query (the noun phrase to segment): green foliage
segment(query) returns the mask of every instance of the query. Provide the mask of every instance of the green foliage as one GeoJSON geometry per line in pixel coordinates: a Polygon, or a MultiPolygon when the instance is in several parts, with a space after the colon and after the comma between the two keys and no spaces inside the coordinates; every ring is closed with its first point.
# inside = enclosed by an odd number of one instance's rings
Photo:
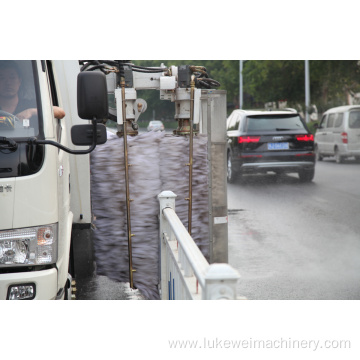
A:
{"type": "MultiPolygon", "coordinates": [[[[243,63],[243,88],[245,108],[262,108],[266,102],[276,102],[282,100],[287,100],[287,106],[299,109],[305,109],[305,60],[250,60],[243,63]]],[[[316,105],[320,113],[331,107],[347,104],[347,94],[360,92],[360,71],[359,60],[340,60],[336,61],[318,60],[311,60],[310,65],[310,89],[311,103],[316,105]]],[[[227,101],[234,107],[238,107],[239,101],[239,60],[136,60],[135,65],[158,67],[163,62],[165,66],[194,65],[205,66],[210,77],[221,84],[220,89],[227,90],[227,101]]],[[[159,91],[138,91],[138,97],[146,99],[149,108],[140,118],[144,120],[151,120],[155,111],[155,118],[160,120],[173,119],[174,115],[174,104],[169,101],[159,100],[159,91]]]]}
{"type": "Polygon", "coordinates": [[[319,121],[310,121],[307,125],[309,129],[309,131],[313,134],[315,134],[316,130],[316,125],[319,125],[319,121]]]}
{"type": "Polygon", "coordinates": [[[304,101],[304,61],[289,61],[267,60],[265,61],[249,61],[244,64],[243,71],[244,92],[245,92],[251,95],[255,103],[263,103],[275,101],[287,100],[289,103],[300,102],[304,101]]]}
{"type": "Polygon", "coordinates": [[[344,105],[348,103],[347,94],[356,93],[360,91],[360,70],[359,61],[355,60],[341,60],[337,61],[310,61],[311,91],[311,96],[317,103],[320,111],[324,111],[330,107],[344,105]]]}
{"type": "MultiPolygon", "coordinates": [[[[292,61],[288,60],[271,60],[261,61],[257,60],[255,61],[248,61],[244,64],[243,73],[244,92],[250,96],[252,101],[249,105],[258,105],[263,106],[264,103],[272,101],[288,100],[288,106],[305,108],[305,61],[301,60],[292,61]]],[[[316,104],[320,113],[331,107],[347,104],[347,95],[350,93],[355,93],[360,91],[360,68],[358,60],[337,61],[316,60],[309,61],[310,71],[310,91],[311,103],[316,104]]]]}

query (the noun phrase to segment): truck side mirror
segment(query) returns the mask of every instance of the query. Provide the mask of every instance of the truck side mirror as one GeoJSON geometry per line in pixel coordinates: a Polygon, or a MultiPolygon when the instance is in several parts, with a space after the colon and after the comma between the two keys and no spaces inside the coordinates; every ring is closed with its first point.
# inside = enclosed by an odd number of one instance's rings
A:
{"type": "Polygon", "coordinates": [[[105,74],[98,72],[83,72],[78,74],[77,83],[77,94],[78,114],[80,118],[87,120],[91,120],[92,124],[78,125],[72,127],[71,134],[73,143],[78,146],[91,145],[87,150],[72,150],[56,142],[49,140],[39,140],[35,137],[28,139],[29,145],[39,144],[42,145],[52,145],[68,153],[77,155],[84,154],[88,154],[95,149],[96,145],[105,143],[107,139],[106,128],[103,124],[97,124],[107,117],[108,113],[107,86],[105,74]]]}
{"type": "MultiPolygon", "coordinates": [[[[94,135],[93,137],[94,126],[90,124],[86,125],[76,125],[71,128],[71,138],[74,145],[79,146],[89,146],[93,144],[94,135]]],[[[106,129],[105,125],[101,124],[96,124],[97,134],[96,139],[97,137],[96,145],[104,144],[107,140],[107,136],[106,129]]]]}
{"type": "Polygon", "coordinates": [[[78,114],[81,119],[90,120],[101,120],[108,117],[108,105],[106,75],[100,72],[85,72],[78,73],[77,84],[77,96],[78,114]]]}

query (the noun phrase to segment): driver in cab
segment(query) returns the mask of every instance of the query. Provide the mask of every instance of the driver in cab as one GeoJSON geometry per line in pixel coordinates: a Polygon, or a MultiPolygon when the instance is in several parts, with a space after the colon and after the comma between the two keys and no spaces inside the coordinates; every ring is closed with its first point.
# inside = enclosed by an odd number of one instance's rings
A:
{"type": "MultiPolygon", "coordinates": [[[[34,105],[34,102],[26,99],[20,99],[19,92],[22,82],[21,73],[17,65],[14,61],[9,60],[7,61],[0,61],[0,110],[15,115],[20,120],[29,119],[33,116],[37,115],[37,109],[34,105]]],[[[61,108],[53,105],[54,117],[60,119],[62,119],[65,115],[65,111],[61,108]]]]}

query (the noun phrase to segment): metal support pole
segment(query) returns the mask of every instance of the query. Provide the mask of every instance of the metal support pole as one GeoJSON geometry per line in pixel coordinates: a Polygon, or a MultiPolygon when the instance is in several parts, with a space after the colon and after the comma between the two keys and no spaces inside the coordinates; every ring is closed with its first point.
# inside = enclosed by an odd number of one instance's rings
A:
{"type": "Polygon", "coordinates": [[[193,129],[194,109],[194,105],[195,83],[195,78],[196,77],[192,76],[191,80],[190,109],[190,132],[189,155],[189,187],[188,210],[188,231],[191,236],[192,222],[192,186],[193,164],[193,129]]]}
{"type": "Polygon", "coordinates": [[[240,60],[239,69],[239,109],[242,109],[243,107],[243,77],[242,73],[243,69],[243,60],[240,60]]]}
{"type": "Polygon", "coordinates": [[[309,60],[305,60],[305,117],[306,123],[309,123],[309,118],[310,100],[310,84],[309,65],[309,60]]]}
{"type": "Polygon", "coordinates": [[[125,101],[125,79],[121,78],[122,102],[123,127],[124,148],[125,170],[126,199],[127,219],[128,241],[129,268],[129,278],[130,286],[133,290],[134,286],[133,281],[133,274],[134,270],[132,264],[132,238],[133,234],[131,232],[130,204],[131,200],[129,190],[129,168],[128,157],[127,134],[126,110],[125,101]]]}

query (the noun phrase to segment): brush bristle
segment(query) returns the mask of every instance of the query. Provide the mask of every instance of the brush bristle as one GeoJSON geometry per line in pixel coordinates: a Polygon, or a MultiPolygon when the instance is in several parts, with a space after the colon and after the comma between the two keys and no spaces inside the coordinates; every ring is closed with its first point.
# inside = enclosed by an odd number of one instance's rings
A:
{"type": "MultiPolygon", "coordinates": [[[[188,223],[188,201],[184,200],[189,196],[189,169],[186,165],[189,161],[189,137],[169,135],[162,132],[149,132],[127,138],[129,170],[129,190],[132,201],[130,206],[132,250],[133,278],[134,285],[146,299],[159,299],[158,285],[159,281],[159,203],[157,197],[163,190],[172,190],[176,195],[176,212],[186,228],[188,223]]],[[[128,234],[127,225],[124,147],[123,139],[108,132],[108,141],[95,149],[91,155],[91,190],[95,229],[94,234],[94,248],[97,272],[119,282],[129,282],[128,234]]],[[[209,224],[207,136],[199,135],[194,138],[193,165],[193,177],[192,236],[205,257],[209,258],[209,224]]]]}

